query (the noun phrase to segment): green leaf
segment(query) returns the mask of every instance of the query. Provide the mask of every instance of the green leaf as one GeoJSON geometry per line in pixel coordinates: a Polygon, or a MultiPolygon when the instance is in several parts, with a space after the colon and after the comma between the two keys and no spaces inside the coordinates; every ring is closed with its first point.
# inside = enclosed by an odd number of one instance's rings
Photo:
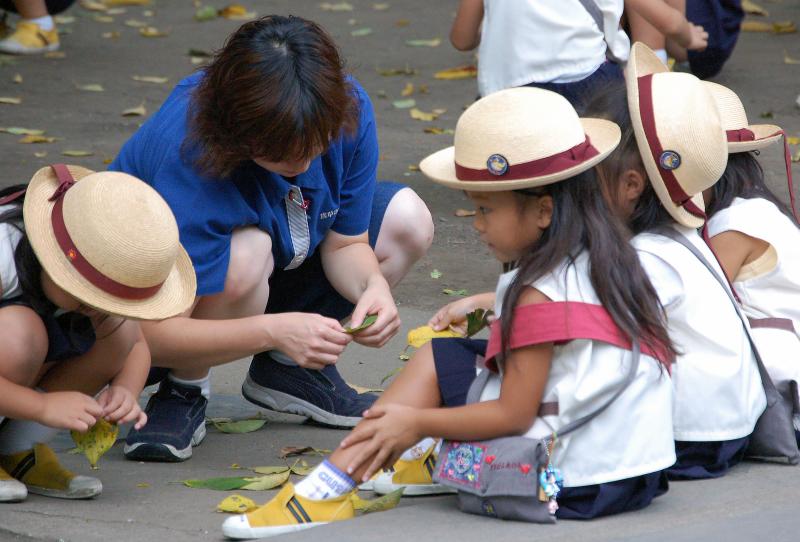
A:
{"type": "Polygon", "coordinates": [[[269,490],[281,486],[289,479],[291,473],[289,470],[279,473],[265,475],[263,476],[245,479],[248,483],[239,488],[245,490],[255,490],[253,491],[269,490]]]}
{"type": "Polygon", "coordinates": [[[366,36],[372,34],[373,30],[372,29],[368,27],[363,27],[365,28],[354,29],[356,30],[351,31],[351,36],[355,37],[359,37],[366,36]]]}
{"type": "Polygon", "coordinates": [[[482,309],[479,308],[467,314],[467,331],[466,336],[471,337],[479,332],[488,325],[488,318],[494,314],[494,311],[482,309]]]}
{"type": "Polygon", "coordinates": [[[441,38],[435,38],[433,39],[423,39],[407,40],[406,43],[408,46],[417,47],[438,47],[441,43],[441,38]]]}
{"type": "Polygon", "coordinates": [[[215,478],[203,479],[183,480],[182,483],[187,487],[199,489],[207,489],[221,491],[228,491],[242,488],[252,482],[252,480],[245,477],[217,477],[215,478]]]}
{"type": "Polygon", "coordinates": [[[239,434],[248,433],[256,431],[262,427],[268,422],[264,419],[244,419],[246,420],[232,421],[224,421],[220,422],[216,421],[211,421],[220,432],[231,434],[239,434]]]}
{"type": "Polygon", "coordinates": [[[404,488],[400,488],[377,499],[367,500],[359,498],[353,500],[353,502],[355,509],[360,511],[364,514],[389,510],[397,506],[403,494],[404,488]]]}
{"type": "Polygon", "coordinates": [[[197,21],[207,21],[212,20],[217,18],[218,14],[217,9],[212,6],[203,6],[196,11],[194,16],[197,21]]]}
{"type": "Polygon", "coordinates": [[[0,127],[0,132],[8,133],[14,135],[40,135],[44,134],[44,130],[23,128],[21,127],[10,127],[4,128],[0,127]]]}
{"type": "Polygon", "coordinates": [[[362,322],[359,326],[352,328],[345,328],[345,332],[349,334],[354,334],[374,324],[377,319],[377,313],[372,315],[368,315],[362,322]]]}
{"type": "Polygon", "coordinates": [[[257,473],[265,475],[278,474],[288,471],[291,467],[285,466],[265,466],[255,467],[250,469],[257,473]]]}
{"type": "Polygon", "coordinates": [[[396,368],[382,378],[380,384],[382,385],[388,380],[397,374],[401,371],[403,367],[402,366],[396,368]]]}
{"type": "Polygon", "coordinates": [[[773,119],[774,117],[774,113],[771,111],[765,111],[767,112],[763,112],[758,116],[763,119],[773,119]]]}
{"type": "Polygon", "coordinates": [[[456,290],[448,288],[444,288],[442,291],[444,294],[452,296],[467,296],[469,292],[465,289],[458,289],[456,290]]]}
{"type": "Polygon", "coordinates": [[[211,53],[204,50],[197,49],[191,48],[188,52],[188,56],[193,57],[211,57],[212,55],[211,53]]]}
{"type": "Polygon", "coordinates": [[[396,100],[392,102],[393,106],[398,109],[406,109],[414,107],[416,103],[415,99],[406,99],[396,100]]]}
{"type": "Polygon", "coordinates": [[[438,269],[433,269],[435,270],[431,271],[430,275],[432,279],[437,279],[441,278],[442,274],[438,269]]]}

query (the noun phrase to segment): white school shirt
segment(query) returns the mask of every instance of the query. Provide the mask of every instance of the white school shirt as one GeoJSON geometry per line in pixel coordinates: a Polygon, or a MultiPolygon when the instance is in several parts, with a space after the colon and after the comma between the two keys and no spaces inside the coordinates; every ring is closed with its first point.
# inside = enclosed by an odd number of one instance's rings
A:
{"type": "Polygon", "coordinates": [[[478,87],[482,96],[507,88],[522,86],[532,82],[543,83],[547,82],[564,83],[578,81],[592,74],[606,59],[607,43],[615,59],[623,62],[627,60],[631,42],[619,26],[624,4],[624,0],[593,0],[603,13],[604,29],[599,29],[591,16],[578,0],[485,0],[478,63],[478,87]]]}
{"type": "MultiPolygon", "coordinates": [[[[703,264],[682,245],[666,237],[642,232],[631,241],[639,253],[640,260],[666,311],[670,336],[679,353],[672,367],[672,380],[675,392],[673,416],[674,438],[679,441],[712,442],[742,438],[752,433],[756,422],[767,404],[756,362],[737,311],[722,287],[703,264]]],[[[720,276],[724,276],[712,252],[694,229],[674,224],[673,228],[685,237],[704,255],[720,276]]]]}
{"type": "Polygon", "coordinates": [[[733,284],[745,313],[749,318],[783,318],[792,320],[796,333],[771,328],[754,328],[752,332],[763,361],[773,379],[777,381],[790,380],[800,381],[800,338],[797,334],[800,330],[800,229],[770,201],[762,198],[735,198],[729,207],[718,212],[708,221],[709,235],[713,237],[726,231],[734,230],[769,243],[777,253],[777,264],[767,273],[742,280],[735,280],[733,284]]]}
{"type": "MultiPolygon", "coordinates": [[[[2,292],[0,299],[4,300],[19,296],[22,292],[18,279],[14,257],[14,252],[19,242],[22,237],[22,233],[10,223],[0,223],[0,288],[2,292]]],[[[10,210],[14,206],[6,205],[0,207],[0,215],[10,210]]]]}
{"type": "MultiPolygon", "coordinates": [[[[622,480],[662,470],[672,465],[676,460],[672,435],[672,387],[668,372],[654,358],[643,353],[634,379],[625,391],[603,412],[584,426],[557,440],[552,456],[553,464],[562,471],[565,487],[577,487],[622,480]]],[[[602,342],[590,340],[575,340],[554,346],[551,367],[541,402],[557,402],[559,413],[537,418],[525,436],[534,439],[546,437],[572,421],[593,411],[618,388],[627,374],[632,355],[630,351],[602,342]]],[[[588,256],[583,252],[572,266],[563,265],[555,271],[536,281],[533,286],[554,301],[567,301],[600,304],[590,281],[588,256]]],[[[502,367],[501,374],[492,374],[481,397],[482,401],[497,399],[500,394],[502,367]]],[[[501,274],[497,289],[496,315],[500,315],[503,296],[517,271],[501,274]]]]}

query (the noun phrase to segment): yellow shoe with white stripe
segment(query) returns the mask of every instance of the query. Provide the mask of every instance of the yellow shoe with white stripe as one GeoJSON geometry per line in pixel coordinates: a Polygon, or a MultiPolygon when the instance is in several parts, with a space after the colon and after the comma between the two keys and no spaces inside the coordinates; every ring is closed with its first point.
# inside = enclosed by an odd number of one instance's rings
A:
{"type": "Polygon", "coordinates": [[[25,485],[15,479],[0,467],[0,502],[17,502],[25,500],[27,496],[27,490],[25,485]]]}
{"type": "Polygon", "coordinates": [[[4,39],[0,40],[0,53],[15,54],[37,54],[59,50],[59,39],[58,32],[55,27],[48,31],[43,29],[35,23],[27,21],[21,20],[17,24],[14,32],[4,39]]]}
{"type": "Polygon", "coordinates": [[[222,525],[223,534],[228,538],[240,540],[270,537],[299,531],[327,524],[331,522],[352,519],[356,514],[350,493],[337,498],[322,500],[310,500],[295,494],[293,484],[287,483],[280,492],[267,503],[251,513],[230,517],[222,525]]]}
{"type": "Polygon", "coordinates": [[[33,449],[10,455],[0,455],[0,468],[4,469],[14,478],[25,485],[29,493],[64,499],[87,499],[99,495],[102,491],[102,483],[96,478],[77,475],[61,466],[53,450],[43,444],[36,444],[33,449]]]}
{"type": "Polygon", "coordinates": [[[434,453],[436,446],[432,446],[419,457],[412,460],[398,460],[391,471],[383,471],[372,481],[373,491],[381,495],[390,493],[404,487],[403,496],[417,496],[447,494],[454,493],[455,490],[433,482],[432,477],[438,456],[434,453]]]}

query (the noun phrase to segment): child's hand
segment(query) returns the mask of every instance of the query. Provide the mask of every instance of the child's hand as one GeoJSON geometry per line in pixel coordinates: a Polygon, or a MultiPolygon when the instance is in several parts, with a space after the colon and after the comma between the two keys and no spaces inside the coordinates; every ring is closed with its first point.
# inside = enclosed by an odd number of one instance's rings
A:
{"type": "Polygon", "coordinates": [[[42,409],[41,414],[36,421],[50,427],[73,430],[84,432],[94,425],[99,417],[103,415],[103,408],[92,398],[82,393],[73,391],[63,391],[59,392],[42,393],[42,409]]]}
{"type": "Polygon", "coordinates": [[[147,421],[147,416],[141,409],[136,398],[127,388],[117,385],[111,385],[102,392],[98,398],[98,402],[103,410],[102,415],[106,421],[119,424],[135,421],[134,429],[139,429],[145,425],[147,421]]]}
{"type": "Polygon", "coordinates": [[[450,327],[462,334],[466,332],[466,322],[467,314],[479,308],[487,309],[492,309],[494,304],[494,292],[470,296],[450,303],[441,308],[429,321],[428,325],[436,331],[441,331],[450,327]]]}
{"type": "Polygon", "coordinates": [[[696,25],[690,23],[690,37],[688,45],[685,47],[689,50],[696,50],[701,51],[706,49],[708,45],[708,32],[706,32],[702,26],[696,25]]]}
{"type": "Polygon", "coordinates": [[[403,405],[393,404],[374,406],[364,412],[364,418],[348,436],[339,444],[343,448],[359,443],[364,443],[363,448],[354,460],[347,467],[348,474],[352,475],[370,459],[375,456],[362,476],[362,481],[367,481],[381,468],[393,465],[404,451],[419,441],[422,437],[417,428],[417,409],[403,405]]]}

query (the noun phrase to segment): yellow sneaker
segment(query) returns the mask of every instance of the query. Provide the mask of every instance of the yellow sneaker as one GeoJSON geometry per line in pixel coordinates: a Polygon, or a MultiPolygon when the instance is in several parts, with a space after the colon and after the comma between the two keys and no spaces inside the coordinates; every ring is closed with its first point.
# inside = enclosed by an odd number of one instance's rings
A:
{"type": "Polygon", "coordinates": [[[37,24],[24,20],[20,20],[17,24],[14,32],[4,39],[0,40],[0,52],[10,54],[36,54],[53,51],[59,49],[59,37],[56,27],[49,31],[42,30],[37,24]]]}
{"type": "Polygon", "coordinates": [[[383,471],[372,481],[373,491],[381,495],[390,493],[401,488],[405,488],[402,496],[416,496],[446,494],[454,493],[455,490],[433,482],[432,477],[435,468],[437,457],[434,451],[436,447],[435,444],[417,458],[412,460],[398,460],[391,471],[383,471]]]}
{"type": "Polygon", "coordinates": [[[280,492],[267,503],[251,513],[231,517],[225,520],[222,526],[223,535],[232,539],[251,539],[269,537],[285,534],[323,525],[331,522],[352,519],[356,513],[351,498],[351,493],[334,499],[318,500],[307,499],[295,494],[293,484],[287,483],[280,492]]]}
{"type": "Polygon", "coordinates": [[[27,490],[24,484],[21,483],[12,477],[4,470],[0,467],[0,502],[18,502],[24,500],[27,496],[27,490]]]}
{"type": "Polygon", "coordinates": [[[10,455],[0,455],[0,467],[6,470],[15,479],[25,484],[29,493],[65,499],[87,499],[99,495],[102,491],[101,481],[92,477],[76,475],[68,470],[61,466],[53,450],[43,444],[36,444],[34,449],[10,455]]]}

